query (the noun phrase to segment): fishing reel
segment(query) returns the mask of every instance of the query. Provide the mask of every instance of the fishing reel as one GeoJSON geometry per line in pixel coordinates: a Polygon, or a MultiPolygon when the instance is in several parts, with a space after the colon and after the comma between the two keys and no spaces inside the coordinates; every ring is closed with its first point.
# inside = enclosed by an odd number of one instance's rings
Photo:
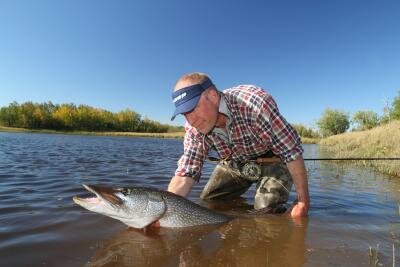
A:
{"type": "Polygon", "coordinates": [[[254,182],[258,180],[261,176],[261,169],[260,165],[255,162],[251,161],[246,163],[245,163],[242,168],[241,171],[242,176],[243,176],[247,179],[254,182]]]}

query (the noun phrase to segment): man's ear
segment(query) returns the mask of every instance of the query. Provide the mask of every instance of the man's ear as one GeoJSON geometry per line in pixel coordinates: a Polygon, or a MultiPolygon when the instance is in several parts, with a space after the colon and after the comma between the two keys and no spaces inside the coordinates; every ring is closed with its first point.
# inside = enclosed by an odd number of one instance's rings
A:
{"type": "Polygon", "coordinates": [[[218,96],[218,92],[214,89],[210,88],[207,93],[206,96],[209,100],[214,101],[218,100],[219,94],[218,96]]]}

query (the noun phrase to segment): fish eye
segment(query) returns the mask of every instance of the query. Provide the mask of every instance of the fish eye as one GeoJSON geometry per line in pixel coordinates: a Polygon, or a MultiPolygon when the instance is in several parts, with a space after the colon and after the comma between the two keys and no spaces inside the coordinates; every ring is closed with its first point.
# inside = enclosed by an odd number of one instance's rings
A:
{"type": "Polygon", "coordinates": [[[119,191],[125,196],[127,196],[130,192],[131,191],[127,188],[123,188],[119,191]]]}

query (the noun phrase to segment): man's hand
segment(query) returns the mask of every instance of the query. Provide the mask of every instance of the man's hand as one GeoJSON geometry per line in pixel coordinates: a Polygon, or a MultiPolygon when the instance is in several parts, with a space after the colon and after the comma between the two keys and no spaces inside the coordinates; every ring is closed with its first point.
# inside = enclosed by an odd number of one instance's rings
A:
{"type": "Polygon", "coordinates": [[[298,201],[294,203],[293,207],[288,210],[292,218],[297,218],[307,216],[310,203],[308,188],[308,183],[307,174],[302,156],[299,156],[296,160],[292,161],[287,164],[289,171],[293,179],[297,193],[297,197],[298,201]]]}
{"type": "Polygon", "coordinates": [[[309,205],[303,202],[297,202],[288,210],[288,214],[289,212],[292,218],[297,218],[307,216],[309,207],[309,205]]]}
{"type": "Polygon", "coordinates": [[[174,176],[171,180],[168,187],[168,191],[184,197],[185,197],[190,193],[191,189],[195,182],[193,178],[188,177],[174,176]]]}

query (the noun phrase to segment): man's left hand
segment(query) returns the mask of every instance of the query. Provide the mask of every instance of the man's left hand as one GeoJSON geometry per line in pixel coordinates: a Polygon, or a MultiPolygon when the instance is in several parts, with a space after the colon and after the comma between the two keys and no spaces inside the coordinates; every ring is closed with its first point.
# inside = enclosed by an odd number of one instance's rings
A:
{"type": "Polygon", "coordinates": [[[304,217],[308,215],[308,213],[309,205],[304,202],[299,202],[301,201],[297,202],[286,212],[289,213],[290,213],[291,217],[294,218],[304,217]]]}

